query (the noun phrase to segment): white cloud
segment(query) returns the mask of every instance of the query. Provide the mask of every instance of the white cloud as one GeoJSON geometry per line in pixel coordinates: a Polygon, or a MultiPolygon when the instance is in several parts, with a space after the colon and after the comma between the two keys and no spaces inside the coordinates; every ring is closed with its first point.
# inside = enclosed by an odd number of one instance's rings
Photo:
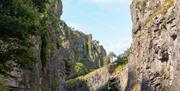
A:
{"type": "Polygon", "coordinates": [[[113,52],[118,55],[122,53],[128,48],[130,48],[131,42],[130,43],[131,39],[126,38],[122,38],[120,39],[110,40],[111,42],[106,43],[103,45],[107,52],[108,53],[112,51],[113,52]]]}

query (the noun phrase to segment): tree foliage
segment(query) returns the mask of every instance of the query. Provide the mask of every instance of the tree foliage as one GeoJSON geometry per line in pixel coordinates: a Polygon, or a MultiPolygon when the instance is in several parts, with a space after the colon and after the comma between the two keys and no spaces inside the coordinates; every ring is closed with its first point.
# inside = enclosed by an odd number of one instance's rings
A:
{"type": "Polygon", "coordinates": [[[33,49],[32,48],[33,46],[29,38],[29,35],[32,34],[36,34],[39,29],[40,31],[40,13],[38,13],[38,9],[34,8],[32,3],[31,0],[2,0],[0,3],[0,39],[4,41],[7,45],[13,42],[8,39],[12,38],[16,38],[17,39],[16,43],[22,46],[15,47],[15,45],[13,45],[14,47],[6,49],[5,51],[0,52],[0,74],[5,73],[12,70],[11,69],[15,66],[18,66],[24,68],[32,68],[32,65],[35,60],[33,53],[33,49]]]}
{"type": "Polygon", "coordinates": [[[128,63],[128,58],[130,54],[130,49],[127,49],[124,53],[120,54],[117,58],[119,58],[117,60],[117,64],[124,64],[128,63]]]}
{"type": "Polygon", "coordinates": [[[45,64],[45,60],[47,60],[48,49],[49,43],[48,29],[50,24],[48,20],[51,19],[50,21],[56,20],[56,19],[52,14],[50,15],[46,6],[49,2],[51,0],[1,0],[0,5],[0,40],[1,40],[7,44],[13,43],[8,39],[14,39],[19,40],[15,42],[20,46],[7,49],[4,51],[0,51],[0,74],[4,74],[7,72],[11,71],[14,66],[15,63],[17,67],[28,68],[32,68],[32,66],[36,59],[35,60],[33,48],[34,46],[31,41],[30,36],[35,35],[41,36],[43,44],[42,51],[43,56],[41,56],[43,61],[42,63],[45,64]]]}

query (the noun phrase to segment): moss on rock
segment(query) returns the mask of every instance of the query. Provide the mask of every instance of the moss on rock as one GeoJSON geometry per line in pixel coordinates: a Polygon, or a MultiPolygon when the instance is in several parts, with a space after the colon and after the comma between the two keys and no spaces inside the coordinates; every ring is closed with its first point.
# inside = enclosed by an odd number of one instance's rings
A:
{"type": "Polygon", "coordinates": [[[79,84],[84,83],[82,82],[86,82],[84,81],[82,76],[79,77],[75,78],[65,81],[67,82],[65,83],[69,86],[67,87],[72,87],[72,88],[79,84]]]}

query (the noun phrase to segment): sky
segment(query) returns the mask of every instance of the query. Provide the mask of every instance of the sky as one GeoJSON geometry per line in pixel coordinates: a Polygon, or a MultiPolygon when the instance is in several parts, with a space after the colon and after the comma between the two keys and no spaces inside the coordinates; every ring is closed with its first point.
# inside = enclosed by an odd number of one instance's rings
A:
{"type": "Polygon", "coordinates": [[[68,25],[74,28],[87,34],[92,34],[94,40],[98,40],[102,46],[106,49],[107,53],[111,52],[111,51],[118,55],[122,53],[128,48],[130,47],[131,43],[131,30],[132,26],[131,19],[130,10],[130,6],[131,0],[62,0],[63,4],[63,15],[62,13],[61,19],[65,21],[68,25]]]}

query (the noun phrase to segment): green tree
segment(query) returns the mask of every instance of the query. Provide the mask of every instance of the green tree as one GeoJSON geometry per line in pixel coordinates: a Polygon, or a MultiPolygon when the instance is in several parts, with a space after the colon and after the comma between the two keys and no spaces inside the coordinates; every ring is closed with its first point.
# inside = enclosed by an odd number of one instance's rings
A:
{"type": "Polygon", "coordinates": [[[40,31],[40,14],[38,11],[38,9],[33,6],[33,2],[30,0],[2,0],[0,3],[0,40],[4,41],[3,42],[3,44],[9,44],[13,43],[18,45],[20,46],[15,46],[14,44],[14,47],[7,48],[3,51],[0,52],[0,74],[6,74],[10,71],[11,71],[14,66],[16,66],[24,68],[32,68],[32,65],[35,60],[33,52],[33,46],[34,46],[31,42],[29,38],[29,35],[34,34],[36,34],[39,29],[40,31]],[[14,39],[16,40],[11,40],[14,39]]]}
{"type": "MultiPolygon", "coordinates": [[[[35,0],[1,0],[0,5],[0,40],[2,40],[4,44],[9,44],[14,43],[19,45],[11,48],[8,48],[4,51],[0,51],[0,74],[6,74],[10,71],[11,71],[14,66],[15,63],[17,67],[28,68],[32,68],[31,66],[35,61],[34,52],[33,50],[34,46],[31,41],[30,36],[32,35],[36,35],[41,36],[43,42],[42,53],[42,61],[47,59],[48,50],[47,49],[49,48],[48,41],[49,38],[47,29],[50,28],[47,26],[54,24],[51,21],[55,20],[55,17],[51,17],[54,15],[48,13],[47,5],[49,0],[39,0],[41,1],[35,0]],[[15,42],[11,42],[13,41],[10,39],[15,39],[15,42]],[[47,20],[50,19],[52,20],[47,20]]],[[[45,64],[45,62],[44,61],[41,63],[45,64]]]]}
{"type": "Polygon", "coordinates": [[[128,58],[130,54],[130,48],[128,49],[123,53],[121,54],[117,57],[118,59],[117,60],[117,64],[124,64],[128,63],[128,58]]]}

